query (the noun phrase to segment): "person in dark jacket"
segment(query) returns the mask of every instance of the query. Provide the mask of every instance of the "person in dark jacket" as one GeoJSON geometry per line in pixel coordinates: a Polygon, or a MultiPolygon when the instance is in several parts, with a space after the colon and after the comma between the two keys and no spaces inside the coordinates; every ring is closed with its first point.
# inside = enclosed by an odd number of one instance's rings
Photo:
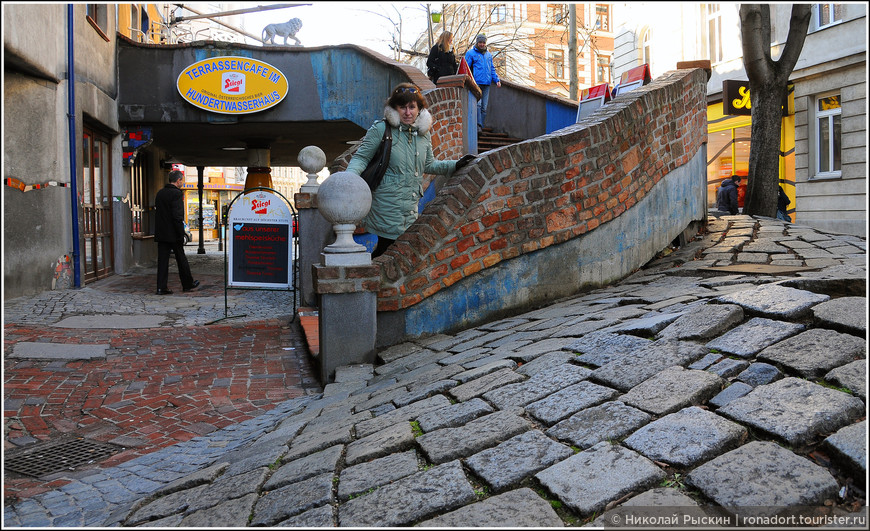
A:
{"type": "Polygon", "coordinates": [[[183,177],[183,172],[175,170],[169,173],[168,183],[157,194],[155,200],[156,214],[155,237],[158,247],[157,280],[157,295],[168,295],[173,293],[168,287],[169,255],[171,251],[175,256],[183,291],[190,291],[199,286],[200,282],[193,279],[189,264],[184,252],[184,195],[180,187],[183,177]]]}
{"type": "Polygon", "coordinates": [[[427,60],[427,76],[436,84],[438,80],[441,76],[455,75],[457,71],[458,67],[453,48],[453,37],[452,33],[448,31],[444,31],[431,49],[430,53],[427,60]]]}
{"type": "Polygon", "coordinates": [[[738,187],[742,178],[737,175],[732,175],[730,179],[723,180],[717,194],[717,209],[721,211],[730,213],[731,215],[735,215],[739,213],[738,198],[738,187]]]}
{"type": "Polygon", "coordinates": [[[791,220],[788,214],[788,207],[791,202],[781,185],[778,190],[778,197],[777,218],[784,221],[791,222],[791,220]]]}

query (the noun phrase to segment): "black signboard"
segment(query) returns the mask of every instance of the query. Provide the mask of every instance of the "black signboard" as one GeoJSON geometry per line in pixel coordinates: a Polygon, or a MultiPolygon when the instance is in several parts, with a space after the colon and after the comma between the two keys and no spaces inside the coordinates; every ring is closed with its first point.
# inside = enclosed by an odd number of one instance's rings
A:
{"type": "MultiPolygon", "coordinates": [[[[748,81],[731,80],[723,80],[723,115],[742,115],[751,116],[751,111],[750,90],[748,81]]],[[[782,104],[782,116],[788,116],[794,114],[793,105],[794,86],[790,84],[782,104]]]]}
{"type": "Polygon", "coordinates": [[[232,240],[232,278],[234,283],[251,283],[260,285],[289,284],[290,275],[288,258],[290,242],[289,225],[270,223],[238,223],[230,227],[232,240]]]}

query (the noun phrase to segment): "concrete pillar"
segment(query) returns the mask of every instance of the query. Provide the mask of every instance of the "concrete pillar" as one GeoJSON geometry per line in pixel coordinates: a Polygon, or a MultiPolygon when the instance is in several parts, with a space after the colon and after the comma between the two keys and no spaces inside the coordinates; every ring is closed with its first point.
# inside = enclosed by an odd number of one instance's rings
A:
{"type": "Polygon", "coordinates": [[[362,245],[356,243],[352,237],[355,226],[368,212],[371,206],[371,194],[367,184],[358,175],[348,172],[338,172],[326,179],[319,188],[317,198],[319,211],[332,225],[336,233],[336,241],[322,250],[321,263],[314,266],[312,274],[319,299],[319,332],[320,352],[318,362],[321,383],[325,385],[334,381],[336,368],[345,365],[366,363],[373,364],[375,360],[375,341],[377,330],[377,292],[380,287],[380,267],[371,263],[371,256],[362,245]]]}
{"type": "Polygon", "coordinates": [[[309,146],[301,150],[297,158],[300,168],[307,173],[308,181],[301,187],[300,192],[294,195],[294,200],[298,215],[299,223],[299,244],[298,248],[299,286],[301,306],[314,307],[318,305],[312,274],[312,266],[319,263],[322,250],[333,241],[333,234],[331,225],[320,213],[317,207],[317,194],[319,186],[317,182],[317,173],[323,169],[326,163],[326,157],[323,151],[315,146],[309,146]]]}

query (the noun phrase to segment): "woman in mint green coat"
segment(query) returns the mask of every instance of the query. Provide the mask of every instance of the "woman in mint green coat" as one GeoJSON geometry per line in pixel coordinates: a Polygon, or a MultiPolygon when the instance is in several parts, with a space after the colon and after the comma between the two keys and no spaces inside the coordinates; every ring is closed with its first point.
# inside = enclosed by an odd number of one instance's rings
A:
{"type": "Polygon", "coordinates": [[[373,258],[383,253],[418,217],[418,203],[423,194],[423,173],[451,176],[457,168],[457,161],[452,160],[438,161],[433,156],[430,134],[432,118],[420,89],[411,83],[401,83],[394,89],[384,108],[384,121],[377,121],[369,130],[348,165],[347,171],[359,174],[364,170],[380,145],[387,124],[392,128],[392,145],[389,165],[380,184],[373,193],[371,210],[362,222],[368,231],[378,237],[377,247],[372,254],[373,258]]]}

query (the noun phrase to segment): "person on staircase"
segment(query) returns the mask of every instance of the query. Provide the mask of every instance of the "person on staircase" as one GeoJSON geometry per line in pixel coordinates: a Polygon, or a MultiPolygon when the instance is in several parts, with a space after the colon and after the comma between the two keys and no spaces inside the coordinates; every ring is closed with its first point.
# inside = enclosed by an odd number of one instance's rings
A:
{"type": "Polygon", "coordinates": [[[475,40],[475,45],[466,52],[465,57],[466,62],[472,73],[473,78],[481,90],[482,95],[478,103],[478,132],[484,128],[489,98],[489,92],[491,84],[495,84],[499,88],[501,85],[500,80],[493,63],[493,56],[487,49],[487,39],[485,35],[479,33],[475,40]]]}
{"type": "Polygon", "coordinates": [[[436,44],[432,47],[427,60],[427,75],[433,83],[437,83],[438,79],[442,76],[447,76],[456,74],[458,67],[453,48],[453,34],[448,31],[444,31],[437,40],[436,44]]]}

